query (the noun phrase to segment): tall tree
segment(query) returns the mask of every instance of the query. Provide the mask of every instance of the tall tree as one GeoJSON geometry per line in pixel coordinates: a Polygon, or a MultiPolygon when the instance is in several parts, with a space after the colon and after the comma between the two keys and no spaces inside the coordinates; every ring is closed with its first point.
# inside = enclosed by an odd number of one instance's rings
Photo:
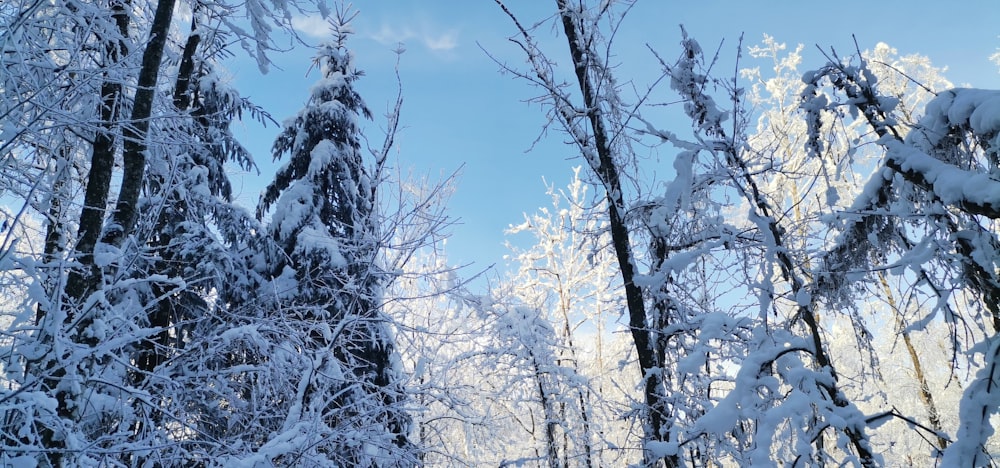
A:
{"type": "Polygon", "coordinates": [[[271,273],[279,292],[291,286],[276,313],[287,314],[307,337],[305,353],[312,359],[313,369],[306,369],[297,383],[296,412],[285,421],[283,429],[295,427],[292,418],[321,420],[330,433],[318,432],[319,441],[300,440],[299,450],[323,454],[333,463],[353,465],[403,465],[413,454],[409,439],[410,421],[402,406],[405,399],[392,339],[381,308],[382,290],[387,277],[381,266],[380,233],[377,199],[378,179],[371,173],[380,171],[384,157],[369,168],[362,156],[358,118],[372,116],[353,85],[363,74],[355,68],[353,55],[346,47],[352,11],[339,11],[333,26],[334,41],[321,46],[316,59],[323,76],[314,87],[306,107],[284,127],[273,146],[276,157],[288,152],[289,158],[263,193],[258,211],[259,218],[274,207],[268,231],[283,253],[284,260],[274,264],[271,273]]]}
{"type": "Polygon", "coordinates": [[[655,326],[651,323],[641,286],[636,280],[640,273],[634,245],[635,240],[626,218],[629,207],[622,179],[622,169],[632,155],[628,151],[628,142],[622,138],[621,106],[613,76],[602,60],[603,55],[598,49],[603,42],[598,24],[611,5],[607,2],[595,11],[586,8],[582,3],[574,5],[564,0],[556,0],[560,28],[565,36],[578,89],[582,97],[579,103],[554,76],[553,64],[539,48],[533,36],[501,1],[496,1],[518,27],[519,37],[515,40],[527,55],[532,68],[529,74],[519,74],[544,88],[554,109],[555,117],[572,139],[572,143],[579,149],[606,201],[611,241],[623,282],[631,332],[637,355],[644,396],[645,464],[656,464],[662,460],[669,468],[680,465],[677,454],[657,448],[675,438],[669,423],[670,414],[663,388],[662,362],[658,361],[651,330],[655,326]]]}
{"type": "MultiPolygon", "coordinates": [[[[786,46],[766,35],[762,45],[748,47],[750,56],[772,66],[773,77],[755,67],[740,74],[752,82],[745,98],[761,111],[750,140],[756,148],[778,148],[777,152],[761,152],[769,158],[780,156],[782,170],[773,170],[764,182],[764,191],[774,206],[786,206],[785,221],[795,245],[790,250],[809,275],[815,277],[815,270],[823,270],[824,256],[831,260],[837,255],[819,255],[816,248],[829,231],[829,225],[821,221],[825,217],[845,209],[861,188],[857,182],[865,179],[882,155],[876,145],[863,143],[873,140],[864,121],[846,114],[826,113],[818,115],[823,132],[821,157],[814,157],[811,151],[801,151],[809,137],[809,124],[800,107],[802,93],[807,85],[801,78],[802,45],[788,52],[781,52],[786,46]]],[[[909,328],[909,323],[919,317],[922,287],[881,270],[872,278],[879,287],[868,287],[866,293],[883,299],[866,304],[853,300],[826,309],[820,318],[825,329],[853,330],[855,333],[828,333],[831,354],[839,354],[849,380],[844,383],[845,394],[870,395],[879,387],[885,398],[856,400],[863,411],[879,411],[886,406],[895,406],[911,417],[918,417],[921,412],[912,409],[922,405],[927,411],[927,425],[940,435],[935,437],[937,448],[943,450],[947,443],[943,436],[946,432],[936,400],[950,395],[946,381],[932,380],[949,374],[929,371],[931,362],[940,362],[941,356],[919,352],[920,348],[938,345],[930,339],[933,335],[909,328]],[[898,385],[902,376],[893,370],[899,366],[911,369],[919,400],[910,388],[898,385]],[[888,329],[879,330],[878,323],[892,323],[903,343],[891,338],[888,329]],[[875,306],[884,301],[886,308],[875,306]],[[905,354],[895,348],[906,348],[905,354]]],[[[880,92],[897,100],[896,118],[907,127],[916,125],[925,105],[937,92],[954,86],[943,77],[943,71],[931,65],[927,58],[916,54],[902,55],[885,43],[878,43],[872,49],[860,52],[878,79],[880,92]]],[[[872,431],[873,440],[890,438],[900,450],[886,453],[886,457],[900,457],[911,447],[909,456],[916,462],[932,453],[924,450],[922,435],[905,429],[903,420],[872,431]]],[[[883,258],[879,263],[892,256],[891,252],[879,251],[872,254],[883,258]]]]}
{"type": "MultiPolygon", "coordinates": [[[[612,391],[605,395],[595,387],[593,380],[608,370],[600,364],[607,332],[615,324],[608,311],[617,309],[620,290],[617,282],[614,256],[603,246],[609,243],[603,200],[594,201],[588,191],[589,186],[580,178],[581,167],[575,167],[572,181],[563,189],[547,188],[553,204],[525,217],[524,222],[510,227],[505,234],[509,236],[531,234],[533,243],[524,250],[509,243],[516,271],[508,280],[509,294],[531,309],[538,310],[552,329],[553,337],[539,336],[535,343],[555,342],[555,362],[544,364],[551,369],[548,385],[557,386],[558,426],[561,433],[558,449],[564,466],[571,460],[578,460],[581,467],[599,465],[603,457],[603,437],[613,437],[611,426],[606,428],[608,407],[612,405],[612,391]],[[589,356],[596,356],[595,362],[590,362],[589,356]]],[[[540,347],[532,358],[547,357],[540,347]]]]}

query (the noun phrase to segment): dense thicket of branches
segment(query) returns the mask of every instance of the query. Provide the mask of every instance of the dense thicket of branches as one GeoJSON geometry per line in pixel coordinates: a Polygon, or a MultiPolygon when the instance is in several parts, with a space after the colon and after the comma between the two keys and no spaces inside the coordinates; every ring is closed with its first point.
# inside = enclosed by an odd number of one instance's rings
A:
{"type": "Polygon", "coordinates": [[[0,8],[0,116],[4,200],[20,204],[4,222],[4,384],[0,404],[0,464],[18,466],[230,466],[234,465],[389,466],[413,464],[417,450],[409,440],[409,416],[390,330],[382,312],[389,258],[402,258],[436,228],[422,200],[410,202],[420,207],[383,216],[378,186],[389,183],[382,173],[399,109],[390,118],[389,136],[370,162],[362,153],[358,116],[371,117],[352,86],[358,76],[345,42],[352,13],[344,8],[331,18],[333,42],[321,48],[317,60],[324,74],[307,106],[277,139],[275,157],[288,153],[291,159],[266,192],[256,218],[233,202],[227,164],[254,169],[253,159],[228,130],[232,120],[246,116],[270,123],[270,117],[218,79],[218,62],[233,42],[246,44],[264,69],[274,27],[286,27],[291,11],[307,7],[304,3],[184,2],[193,14],[187,29],[174,26],[175,2],[101,1],[7,2],[0,8]],[[397,234],[391,220],[404,224],[408,244],[394,246],[386,240],[397,234]],[[265,221],[261,215],[273,206],[280,215],[265,221]],[[244,15],[252,31],[237,23],[238,15],[244,15]]]}
{"type": "Polygon", "coordinates": [[[955,88],[922,56],[901,56],[884,43],[840,57],[831,51],[809,71],[801,71],[802,54],[767,36],[760,45],[739,46],[735,76],[712,76],[715,62],[682,28],[675,61],[651,49],[647,66],[663,74],[638,95],[614,66],[615,34],[632,3],[556,0],[550,22],[528,23],[500,0],[497,18],[512,21],[512,40],[527,64],[503,69],[539,87],[551,127],[561,129],[580,164],[566,188],[547,187],[552,202],[507,231],[532,240],[511,249],[509,273],[477,291],[448,264],[441,240],[447,187],[393,180],[387,159],[398,126],[401,97],[392,108],[381,148],[365,148],[363,130],[372,116],[354,85],[363,77],[349,48],[351,9],[282,1],[13,0],[0,3],[0,358],[0,466],[127,466],[665,466],[992,466],[1000,448],[993,430],[1000,401],[1000,91],[955,88]],[[241,117],[271,123],[271,117],[218,78],[229,45],[239,43],[266,72],[275,29],[287,35],[290,15],[311,9],[330,19],[332,40],[316,48],[317,80],[304,107],[282,126],[271,153],[283,161],[252,212],[233,202],[229,168],[255,169],[254,159],[228,129],[241,117]],[[536,36],[553,26],[565,46],[547,51],[536,36]],[[663,117],[661,102],[675,103],[685,123],[678,128],[663,117]],[[669,157],[669,171],[651,170],[646,147],[669,157]],[[178,25],[178,6],[191,10],[190,23],[178,25]]]}
{"type": "Polygon", "coordinates": [[[781,57],[782,45],[767,37],[763,46],[747,48],[753,57],[774,60],[773,77],[751,68],[739,76],[717,78],[707,74],[718,57],[706,59],[698,43],[682,31],[681,53],[672,63],[651,52],[652,66],[660,67],[670,91],[652,87],[630,100],[622,97],[624,81],[610,66],[614,35],[629,4],[556,1],[557,21],[569,51],[542,50],[534,34],[504,3],[496,2],[512,20],[517,34],[510,39],[526,54],[527,70],[503,67],[542,89],[552,124],[564,130],[582,158],[600,197],[620,275],[644,402],[636,416],[644,424],[642,465],[676,466],[846,464],[871,467],[903,459],[922,465],[936,459],[945,466],[991,465],[992,414],[996,411],[994,372],[998,265],[995,201],[998,92],[954,89],[919,57],[898,57],[885,45],[844,58],[830,53],[816,71],[798,72],[799,50],[781,57]],[[660,193],[639,189],[659,186],[651,180],[627,187],[621,174],[642,174],[645,163],[635,149],[660,144],[675,151],[674,176],[660,193]],[[654,103],[675,101],[678,95],[691,128],[662,128],[654,103]],[[952,372],[927,376],[927,364],[941,359],[913,341],[939,340],[950,351],[952,372]],[[912,369],[913,393],[898,393],[886,376],[897,361],[912,369]],[[922,440],[926,457],[896,451],[895,446],[922,440]],[[948,400],[952,415],[943,423],[941,402],[948,400]],[[892,351],[898,336],[907,352],[892,351]],[[574,78],[567,83],[558,78],[570,70],[574,78]],[[960,405],[953,387],[965,389],[960,405]]]}

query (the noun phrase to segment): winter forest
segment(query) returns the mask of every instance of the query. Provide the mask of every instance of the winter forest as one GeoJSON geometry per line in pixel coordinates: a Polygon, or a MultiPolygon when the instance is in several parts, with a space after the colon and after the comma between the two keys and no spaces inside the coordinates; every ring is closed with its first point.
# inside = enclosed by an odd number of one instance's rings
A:
{"type": "Polygon", "coordinates": [[[519,59],[495,61],[501,79],[522,81],[547,133],[575,155],[571,183],[548,185],[549,206],[525,208],[507,234],[529,236],[533,244],[512,246],[502,275],[454,265],[448,260],[449,198],[462,178],[412,178],[394,157],[405,111],[405,77],[395,102],[370,104],[358,89],[366,58],[352,52],[353,24],[365,8],[317,0],[2,0],[0,18],[0,467],[621,467],[1000,466],[1000,264],[1000,91],[956,87],[923,55],[902,54],[883,42],[824,52],[815,64],[803,61],[802,49],[768,36],[708,45],[679,28],[671,48],[648,45],[645,66],[656,75],[649,83],[621,75],[614,44],[631,1],[554,0],[546,21],[526,20],[513,2],[489,1],[519,59]],[[279,51],[276,36],[296,37],[291,18],[305,11],[327,19],[330,34],[315,50],[308,99],[295,115],[273,115],[225,79],[228,58],[248,56],[264,74],[279,51]],[[245,120],[279,126],[269,154],[253,154],[232,129],[245,120]],[[233,195],[237,178],[273,157],[279,164],[251,204],[233,195]]]}

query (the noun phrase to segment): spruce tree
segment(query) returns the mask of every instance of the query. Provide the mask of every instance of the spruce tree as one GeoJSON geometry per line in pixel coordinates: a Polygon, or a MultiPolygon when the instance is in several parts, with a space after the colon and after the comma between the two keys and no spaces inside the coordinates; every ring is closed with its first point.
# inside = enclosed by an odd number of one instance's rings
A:
{"type": "Polygon", "coordinates": [[[381,296],[386,274],[379,265],[381,235],[376,200],[376,184],[361,152],[359,117],[372,117],[353,85],[363,73],[354,67],[352,54],[345,46],[351,15],[341,13],[334,23],[334,41],[320,47],[315,61],[323,72],[304,109],[287,122],[272,148],[276,158],[287,153],[288,159],[262,195],[258,218],[274,208],[268,232],[282,251],[271,272],[280,298],[280,312],[301,331],[306,348],[301,351],[312,359],[314,369],[301,374],[295,406],[300,420],[318,422],[329,432],[317,452],[327,454],[337,463],[355,466],[384,466],[407,463],[409,420],[401,408],[403,397],[390,330],[381,313],[381,296]]]}

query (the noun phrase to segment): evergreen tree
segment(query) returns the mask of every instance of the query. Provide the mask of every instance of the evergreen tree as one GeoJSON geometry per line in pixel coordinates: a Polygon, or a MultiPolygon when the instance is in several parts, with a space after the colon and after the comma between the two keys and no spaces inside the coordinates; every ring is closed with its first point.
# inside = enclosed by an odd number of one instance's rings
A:
{"type": "Polygon", "coordinates": [[[382,292],[386,273],[379,267],[380,239],[376,201],[376,183],[361,154],[359,117],[372,117],[353,85],[362,73],[354,68],[352,53],[345,46],[351,14],[341,11],[334,23],[334,41],[319,48],[316,60],[324,75],[314,87],[306,107],[287,123],[272,148],[276,158],[287,152],[289,158],[262,195],[258,217],[275,208],[267,231],[282,251],[271,272],[279,297],[278,312],[299,326],[303,339],[303,354],[311,357],[313,369],[300,375],[296,403],[297,418],[320,423],[330,433],[321,441],[302,445],[343,465],[365,466],[401,464],[412,444],[408,442],[409,420],[401,408],[404,398],[390,331],[381,311],[382,292]]]}

